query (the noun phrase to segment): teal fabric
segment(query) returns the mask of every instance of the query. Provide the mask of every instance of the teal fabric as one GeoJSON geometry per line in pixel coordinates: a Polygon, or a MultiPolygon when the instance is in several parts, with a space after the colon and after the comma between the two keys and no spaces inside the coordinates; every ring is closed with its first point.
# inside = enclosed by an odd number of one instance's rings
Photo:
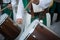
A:
{"type": "MultiPolygon", "coordinates": [[[[8,14],[13,20],[13,11],[7,8],[4,10],[3,9],[3,14],[5,13],[8,14]]],[[[9,4],[5,3],[2,5],[2,9],[8,5],[9,4]]]]}
{"type": "MultiPolygon", "coordinates": [[[[27,0],[23,0],[24,9],[28,4],[30,2],[27,0]]],[[[25,9],[29,12],[29,8],[25,9]]]]}
{"type": "Polygon", "coordinates": [[[56,6],[56,2],[54,2],[52,7],[51,7],[49,11],[50,11],[51,14],[53,14],[55,10],[56,6]]]}
{"type": "Polygon", "coordinates": [[[47,26],[47,21],[46,17],[44,17],[43,22],[43,24],[47,26]]]}
{"type": "Polygon", "coordinates": [[[57,11],[60,15],[60,3],[56,3],[57,7],[56,8],[57,11]]]}
{"type": "Polygon", "coordinates": [[[56,2],[54,0],[52,7],[50,7],[49,11],[51,15],[51,23],[52,25],[52,21],[55,10],[56,6],[56,2]]]}
{"type": "MultiPolygon", "coordinates": [[[[7,8],[2,12],[8,14],[13,20],[13,14],[12,10],[10,10],[7,8]]],[[[26,7],[29,2],[27,1],[29,0],[23,0],[24,8],[26,7]]],[[[40,16],[36,16],[33,18],[31,18],[31,22],[38,18],[40,16]]],[[[46,16],[43,20],[43,24],[47,25],[46,24],[46,16]]],[[[2,7],[3,8],[7,6],[7,4],[5,2],[2,7]]],[[[26,10],[29,11],[29,9],[26,10]]]]}
{"type": "Polygon", "coordinates": [[[51,14],[55,12],[55,9],[59,14],[60,12],[60,3],[58,3],[54,1],[53,5],[50,9],[50,12],[51,14]]]}
{"type": "MultiPolygon", "coordinates": [[[[43,24],[47,26],[47,23],[46,16],[41,20],[43,20],[43,24]]],[[[39,18],[38,14],[37,16],[34,16],[34,18],[31,18],[31,22],[35,21],[34,20],[39,18]]]]}
{"type": "Polygon", "coordinates": [[[40,16],[34,16],[34,18],[31,18],[31,22],[32,22],[40,16]]]}
{"type": "MultiPolygon", "coordinates": [[[[54,1],[53,4],[53,5],[49,10],[49,11],[51,15],[51,23],[52,25],[52,21],[54,13],[58,13],[59,16],[60,14],[60,3],[54,1]]],[[[57,18],[59,18],[58,16],[57,18]]]]}

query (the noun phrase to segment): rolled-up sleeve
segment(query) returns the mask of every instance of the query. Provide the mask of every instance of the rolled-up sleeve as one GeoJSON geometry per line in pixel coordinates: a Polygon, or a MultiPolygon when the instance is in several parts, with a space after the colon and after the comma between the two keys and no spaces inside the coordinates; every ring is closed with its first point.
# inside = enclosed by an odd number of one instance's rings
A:
{"type": "Polygon", "coordinates": [[[16,19],[21,18],[23,19],[24,9],[23,3],[22,0],[19,0],[17,12],[16,17],[16,19]]]}

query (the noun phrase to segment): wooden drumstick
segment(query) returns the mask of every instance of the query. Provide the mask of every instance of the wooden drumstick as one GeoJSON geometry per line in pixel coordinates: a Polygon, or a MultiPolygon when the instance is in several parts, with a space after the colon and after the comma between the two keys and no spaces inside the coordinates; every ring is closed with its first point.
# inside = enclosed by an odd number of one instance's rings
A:
{"type": "Polygon", "coordinates": [[[24,9],[26,10],[28,7],[32,2],[32,0],[31,0],[24,9]]]}
{"type": "Polygon", "coordinates": [[[0,9],[0,13],[1,12],[7,8],[7,7],[2,8],[4,9],[0,9]]]}
{"type": "Polygon", "coordinates": [[[5,8],[1,9],[1,11],[2,11],[8,7],[3,7],[5,8]]]}

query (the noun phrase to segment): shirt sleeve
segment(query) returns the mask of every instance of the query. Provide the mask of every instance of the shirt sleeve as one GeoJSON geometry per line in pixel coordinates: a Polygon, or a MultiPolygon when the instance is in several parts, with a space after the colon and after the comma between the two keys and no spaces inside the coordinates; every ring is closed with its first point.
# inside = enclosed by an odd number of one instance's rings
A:
{"type": "Polygon", "coordinates": [[[45,9],[49,7],[52,0],[40,0],[39,2],[39,6],[43,9],[45,9]]]}
{"type": "Polygon", "coordinates": [[[22,0],[19,0],[17,12],[16,17],[16,19],[21,18],[23,19],[24,9],[23,3],[22,0]]]}

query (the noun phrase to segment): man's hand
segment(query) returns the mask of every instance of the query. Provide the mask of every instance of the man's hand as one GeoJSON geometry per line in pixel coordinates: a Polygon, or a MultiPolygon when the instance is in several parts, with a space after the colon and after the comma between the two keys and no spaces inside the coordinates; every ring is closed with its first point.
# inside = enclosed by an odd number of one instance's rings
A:
{"type": "Polygon", "coordinates": [[[8,4],[7,8],[11,10],[12,10],[12,5],[10,4],[8,4]]]}
{"type": "Polygon", "coordinates": [[[30,0],[33,2],[31,3],[38,4],[39,4],[39,0],[30,0]]]}
{"type": "Polygon", "coordinates": [[[22,24],[23,20],[24,19],[19,19],[21,18],[17,19],[17,23],[20,24],[22,24]]]}

